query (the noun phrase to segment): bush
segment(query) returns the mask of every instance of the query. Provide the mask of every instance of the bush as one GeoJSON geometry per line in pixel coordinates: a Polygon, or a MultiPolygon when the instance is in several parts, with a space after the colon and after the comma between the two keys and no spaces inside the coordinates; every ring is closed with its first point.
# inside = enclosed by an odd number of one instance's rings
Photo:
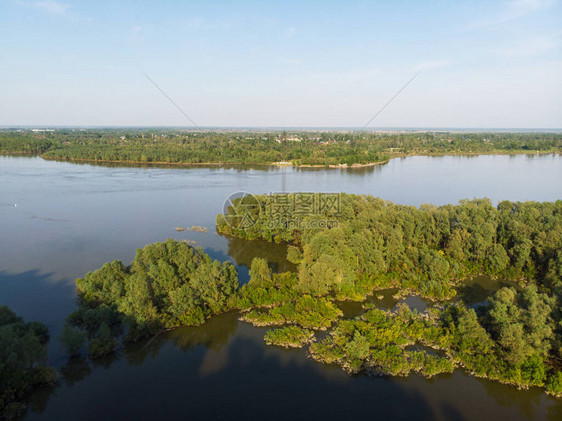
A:
{"type": "Polygon", "coordinates": [[[301,328],[297,326],[290,326],[267,331],[264,338],[265,342],[269,345],[275,345],[279,346],[299,348],[310,342],[314,335],[314,333],[310,330],[301,328]]]}

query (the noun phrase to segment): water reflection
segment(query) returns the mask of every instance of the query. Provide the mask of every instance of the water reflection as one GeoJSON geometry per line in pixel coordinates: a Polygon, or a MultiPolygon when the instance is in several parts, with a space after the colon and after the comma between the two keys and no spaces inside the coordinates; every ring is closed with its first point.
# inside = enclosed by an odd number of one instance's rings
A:
{"type": "Polygon", "coordinates": [[[411,295],[404,297],[398,297],[399,288],[390,288],[382,290],[376,291],[368,297],[368,301],[376,306],[376,307],[387,310],[392,310],[401,304],[407,304],[412,310],[416,310],[419,312],[425,311],[429,304],[429,301],[417,295],[411,295]]]}
{"type": "Polygon", "coordinates": [[[235,261],[238,266],[243,266],[250,268],[252,260],[257,257],[266,259],[272,270],[277,273],[290,271],[292,272],[296,271],[296,265],[287,260],[287,245],[272,243],[262,240],[246,240],[230,237],[226,237],[228,242],[228,253],[235,261]]]}
{"type": "MultiPolygon", "coordinates": [[[[503,287],[510,287],[519,288],[519,285],[515,282],[503,279],[495,279],[487,276],[479,275],[462,281],[456,288],[458,294],[450,301],[457,301],[461,300],[468,306],[476,307],[485,303],[487,299],[499,289],[503,287]]],[[[423,312],[434,303],[417,295],[411,295],[404,297],[399,297],[399,288],[389,288],[375,291],[367,297],[366,302],[373,304],[378,308],[386,310],[394,310],[399,304],[405,304],[413,310],[423,312]]],[[[344,313],[344,318],[353,318],[358,316],[363,313],[363,302],[338,302],[338,306],[344,313]]]]}
{"type": "MultiPolygon", "coordinates": [[[[518,398],[519,393],[515,387],[508,391],[499,391],[492,381],[483,381],[482,383],[486,391],[487,395],[491,397],[497,405],[506,408],[515,408],[519,414],[529,419],[536,419],[538,410],[546,408],[542,407],[541,402],[544,401],[544,391],[539,388],[533,388],[526,393],[524,398],[518,398]]],[[[555,398],[547,398],[546,401],[550,400],[555,398]]]]}
{"type": "Polygon", "coordinates": [[[52,273],[43,273],[37,269],[17,273],[11,273],[7,271],[0,271],[0,305],[8,305],[18,316],[22,317],[27,321],[37,320],[46,324],[49,330],[50,338],[48,345],[48,364],[58,366],[62,363],[65,357],[61,350],[57,339],[61,332],[62,322],[67,315],[75,309],[75,292],[74,281],[54,282],[52,273]]]}
{"type": "Polygon", "coordinates": [[[68,362],[60,369],[60,373],[61,373],[64,380],[67,385],[71,386],[85,379],[91,372],[91,367],[86,358],[82,356],[75,357],[69,358],[68,362]]]}
{"type": "Polygon", "coordinates": [[[142,342],[127,344],[124,351],[124,356],[131,365],[136,366],[141,365],[147,357],[155,358],[158,354],[161,348],[166,344],[172,343],[178,349],[184,353],[188,352],[199,346],[203,347],[207,350],[217,353],[221,352],[227,345],[231,336],[235,334],[238,326],[237,313],[231,312],[209,319],[203,326],[187,327],[181,327],[161,334],[142,342]]]}
{"type": "Polygon", "coordinates": [[[342,310],[344,319],[352,319],[358,316],[363,313],[364,308],[363,307],[364,302],[342,301],[335,302],[338,307],[342,310]]]}
{"type": "MultiPolygon", "coordinates": [[[[416,295],[411,295],[406,297],[398,298],[397,295],[399,288],[389,288],[387,289],[374,291],[371,295],[367,296],[366,303],[370,303],[383,310],[395,310],[399,304],[406,304],[413,310],[420,312],[424,312],[431,303],[423,298],[416,295]]],[[[337,302],[338,307],[342,310],[344,319],[351,319],[360,316],[364,311],[364,303],[362,302],[342,301],[344,302],[337,302]]]]}
{"type": "Polygon", "coordinates": [[[71,359],[61,371],[64,377],[57,391],[44,389],[35,394],[28,413],[28,419],[61,419],[71,414],[82,419],[99,419],[100,413],[106,418],[175,419],[179,417],[193,419],[225,418],[264,419],[286,419],[292,416],[334,419],[345,417],[366,417],[373,414],[396,419],[478,419],[494,417],[516,419],[549,417],[554,420],[560,412],[555,399],[546,397],[541,389],[521,391],[499,383],[470,377],[458,370],[450,375],[441,375],[429,380],[416,375],[405,378],[390,378],[347,375],[341,368],[317,363],[308,358],[305,350],[289,350],[265,345],[263,339],[264,329],[236,321],[236,313],[228,313],[211,320],[203,326],[177,329],[140,343],[127,346],[122,352],[126,358],[113,357],[93,363],[80,358],[71,359]],[[91,406],[101,399],[110,412],[91,406]]]}
{"type": "Polygon", "coordinates": [[[37,413],[41,414],[45,411],[49,400],[56,391],[56,385],[47,385],[39,387],[35,390],[32,395],[28,398],[26,402],[28,406],[26,411],[19,417],[22,418],[31,413],[37,413]]]}
{"type": "Polygon", "coordinates": [[[266,164],[234,164],[230,165],[190,164],[176,164],[154,163],[122,163],[100,162],[95,162],[64,161],[65,164],[81,166],[90,166],[110,168],[126,168],[149,169],[172,169],[179,170],[183,169],[188,170],[195,170],[199,169],[204,170],[214,170],[218,171],[225,170],[233,170],[241,172],[251,170],[268,172],[278,170],[283,167],[266,164]]]}
{"type": "Polygon", "coordinates": [[[449,375],[436,377],[428,380],[416,375],[410,376],[406,379],[396,380],[402,383],[405,388],[419,391],[427,404],[437,419],[527,419],[545,419],[556,420],[556,408],[561,408],[556,399],[546,396],[540,389],[533,389],[523,392],[517,390],[490,380],[472,378],[470,382],[461,370],[457,370],[449,375]],[[450,418],[451,413],[455,413],[454,417],[450,418]],[[430,387],[423,387],[426,383],[430,387]]]}
{"type": "Polygon", "coordinates": [[[456,288],[458,293],[457,297],[463,301],[467,305],[474,307],[482,304],[499,289],[503,287],[510,287],[519,288],[518,284],[515,282],[503,279],[496,279],[486,276],[480,275],[465,280],[456,288]]]}

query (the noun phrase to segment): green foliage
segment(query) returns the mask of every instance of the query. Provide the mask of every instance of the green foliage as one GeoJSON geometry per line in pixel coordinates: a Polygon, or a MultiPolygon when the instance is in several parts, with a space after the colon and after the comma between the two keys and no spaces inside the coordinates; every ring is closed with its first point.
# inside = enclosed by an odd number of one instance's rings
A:
{"type": "Polygon", "coordinates": [[[233,306],[239,309],[244,310],[260,307],[270,308],[295,299],[299,296],[296,286],[298,281],[295,274],[286,272],[288,273],[272,274],[272,276],[268,281],[264,283],[261,277],[256,278],[251,277],[249,283],[241,287],[240,294],[234,300],[233,306]]]}
{"type": "Polygon", "coordinates": [[[258,286],[266,286],[270,284],[272,279],[272,272],[268,265],[267,260],[262,258],[254,258],[251,264],[251,267],[249,273],[253,283],[258,286]]]}
{"type": "Polygon", "coordinates": [[[302,260],[303,256],[301,251],[298,247],[292,246],[289,245],[287,249],[287,260],[295,264],[299,264],[302,260]]]}
{"type": "Polygon", "coordinates": [[[13,417],[25,410],[24,400],[26,396],[33,387],[54,382],[56,378],[56,373],[52,368],[44,366],[47,354],[46,344],[49,338],[47,327],[41,323],[35,322],[26,323],[6,306],[0,306],[0,417],[13,417]]]}
{"type": "Polygon", "coordinates": [[[508,266],[510,262],[508,255],[504,248],[501,244],[494,244],[487,252],[485,262],[485,266],[487,273],[494,275],[495,274],[501,274],[508,266]]]}
{"type": "Polygon", "coordinates": [[[311,341],[315,334],[310,330],[301,328],[297,326],[286,326],[286,327],[270,330],[267,331],[264,337],[265,342],[269,345],[274,345],[286,347],[300,348],[311,341]]]}
{"type": "Polygon", "coordinates": [[[399,375],[406,375],[413,371],[428,377],[441,373],[454,371],[454,363],[446,357],[431,354],[426,351],[408,349],[409,346],[420,343],[434,347],[439,347],[438,342],[448,341],[449,335],[443,330],[411,310],[406,306],[402,306],[394,313],[376,309],[369,310],[359,317],[352,320],[343,320],[338,323],[326,338],[319,342],[311,345],[310,350],[314,359],[323,362],[340,364],[349,372],[369,371],[380,374],[399,375]]]}
{"type": "MultiPolygon", "coordinates": [[[[495,340],[482,324],[474,310],[459,303],[447,305],[443,310],[433,310],[428,314],[419,314],[404,305],[391,312],[370,308],[362,315],[352,320],[340,320],[323,340],[310,346],[310,352],[315,360],[328,363],[337,363],[350,372],[366,371],[391,375],[407,375],[411,372],[416,372],[428,377],[441,373],[451,373],[456,365],[464,367],[473,374],[525,387],[533,386],[546,387],[548,392],[558,396],[561,392],[560,386],[562,378],[559,372],[548,368],[543,342],[531,340],[523,343],[523,347],[532,348],[524,357],[515,361],[506,356],[502,340],[495,340]],[[433,352],[418,349],[422,346],[445,351],[445,355],[438,355],[433,352]]],[[[536,289],[529,287],[521,293],[520,313],[529,308],[528,302],[536,298],[536,289]]],[[[483,321],[491,319],[497,308],[491,305],[482,316],[483,321]]],[[[498,301],[497,295],[489,301],[498,301]]],[[[516,309],[510,309],[513,314],[516,309]]]]}
{"type": "Polygon", "coordinates": [[[536,354],[545,356],[550,349],[550,340],[553,335],[550,316],[555,301],[544,293],[539,294],[535,285],[531,285],[518,294],[514,288],[501,288],[490,300],[490,308],[488,312],[488,323],[491,333],[502,349],[504,359],[512,364],[519,364],[536,354]]]}
{"type": "Polygon", "coordinates": [[[542,294],[538,294],[535,286],[531,285],[519,293],[510,288],[501,289],[489,299],[490,305],[482,309],[481,323],[473,309],[468,309],[461,304],[447,306],[439,315],[439,324],[454,335],[450,350],[458,361],[471,372],[477,375],[510,383],[525,387],[532,386],[547,386],[552,383],[554,388],[556,381],[549,377],[556,376],[555,372],[549,373],[546,357],[550,346],[547,338],[551,336],[551,329],[548,317],[550,310],[542,306],[554,304],[542,294]],[[537,320],[530,322],[530,314],[534,314],[537,320]]]}
{"type": "Polygon", "coordinates": [[[250,311],[243,314],[241,319],[259,326],[267,326],[289,324],[296,324],[309,329],[328,329],[334,321],[342,315],[341,311],[333,302],[326,298],[315,297],[307,294],[301,294],[297,287],[297,275],[290,273],[272,274],[265,260],[255,258],[252,263],[250,273],[251,277],[249,283],[241,288],[240,292],[235,304],[237,308],[250,311]]]}
{"type": "Polygon", "coordinates": [[[313,297],[309,295],[298,296],[294,301],[284,302],[268,310],[253,310],[243,315],[241,319],[258,326],[267,326],[289,324],[297,324],[304,328],[325,330],[331,326],[333,322],[343,315],[340,309],[332,302],[325,298],[313,297]]]}
{"type": "Polygon", "coordinates": [[[5,130],[0,132],[0,154],[40,154],[46,158],[65,160],[84,160],[104,162],[132,162],[136,163],[185,164],[219,163],[224,164],[266,164],[288,160],[295,165],[316,165],[363,164],[384,161],[391,157],[409,154],[482,153],[499,152],[558,152],[562,150],[562,136],[555,133],[518,134],[514,133],[400,133],[393,134],[373,133],[302,132],[290,133],[297,141],[288,140],[286,135],[278,132],[265,133],[257,132],[193,132],[171,129],[104,129],[86,130],[58,129],[53,132],[39,132],[5,130]]]}
{"type": "Polygon", "coordinates": [[[154,334],[162,329],[183,325],[199,325],[212,315],[227,311],[230,307],[229,300],[236,294],[239,286],[235,267],[230,263],[221,263],[213,260],[200,249],[196,249],[182,242],[169,239],[165,242],[148,245],[137,251],[134,261],[128,267],[117,261],[112,262],[76,281],[77,289],[81,302],[81,308],[69,317],[70,322],[84,328],[89,332],[90,340],[89,354],[95,358],[113,351],[115,345],[112,337],[124,330],[127,340],[135,340],[143,336],[154,334]]]}
{"type": "Polygon", "coordinates": [[[115,347],[115,342],[113,336],[112,336],[110,327],[106,323],[102,323],[96,335],[90,342],[88,351],[89,355],[92,359],[99,358],[113,352],[115,347]]]}
{"type": "Polygon", "coordinates": [[[556,371],[550,376],[549,376],[547,384],[547,391],[548,393],[559,397],[562,396],[562,371],[556,371]]]}
{"type": "MultiPolygon", "coordinates": [[[[401,287],[433,299],[445,299],[454,297],[456,293],[454,287],[458,280],[474,274],[485,274],[516,279],[524,278],[536,280],[551,288],[558,286],[562,267],[562,259],[559,252],[562,248],[562,200],[553,203],[517,202],[502,202],[495,208],[488,199],[462,200],[457,206],[447,205],[438,207],[427,205],[419,207],[398,205],[368,196],[341,194],[340,212],[329,217],[336,220],[337,226],[322,228],[303,228],[289,224],[277,224],[278,216],[269,207],[272,196],[257,196],[263,210],[254,226],[236,229],[227,224],[222,216],[217,216],[217,230],[222,233],[248,239],[262,238],[269,241],[289,241],[288,256],[293,262],[298,262],[298,290],[314,295],[335,295],[342,299],[362,300],[385,277],[390,276],[400,280],[401,287]]],[[[322,215],[298,215],[304,222],[301,227],[314,226],[314,222],[322,215]]]]}
{"type": "MultiPolygon", "coordinates": [[[[495,208],[488,199],[463,200],[457,205],[411,207],[393,204],[372,197],[342,194],[336,227],[310,228],[270,223],[278,216],[268,210],[269,196],[257,196],[263,207],[256,224],[243,230],[231,229],[220,215],[217,219],[217,231],[245,238],[289,242],[288,256],[299,265],[297,275],[282,274],[285,284],[279,281],[281,274],[269,276],[266,262],[256,260],[250,283],[241,290],[236,307],[250,311],[241,318],[261,326],[295,324],[305,328],[328,329],[339,317],[336,313],[326,314],[333,299],[361,301],[376,289],[392,286],[436,300],[450,299],[456,295],[455,285],[472,274],[485,274],[529,281],[529,285],[518,292],[512,288],[501,289],[477,312],[458,303],[422,316],[403,308],[393,313],[371,309],[355,320],[340,320],[322,341],[311,344],[310,351],[316,360],[340,365],[350,372],[369,371],[393,375],[405,375],[413,371],[428,376],[451,371],[457,363],[473,374],[521,386],[545,386],[557,393],[558,377],[548,358],[562,356],[562,313],[560,309],[562,261],[562,203],[502,202],[495,208]],[[447,352],[445,357],[409,347],[422,345],[447,352]],[[324,316],[329,323],[321,323],[324,316]]],[[[315,221],[319,215],[303,216],[305,222],[315,221]]]]}

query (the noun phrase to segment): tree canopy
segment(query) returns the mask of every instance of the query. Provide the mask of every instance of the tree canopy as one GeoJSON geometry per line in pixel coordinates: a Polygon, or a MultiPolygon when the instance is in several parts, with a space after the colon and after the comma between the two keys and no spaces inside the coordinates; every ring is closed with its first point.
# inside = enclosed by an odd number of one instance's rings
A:
{"type": "Polygon", "coordinates": [[[377,286],[398,284],[404,289],[414,290],[424,296],[435,299],[450,298],[455,295],[454,287],[458,280],[477,274],[539,281],[542,286],[552,291],[561,286],[562,214],[562,201],[539,203],[503,201],[494,207],[489,199],[462,200],[458,205],[423,205],[419,207],[400,205],[369,196],[341,194],[340,210],[332,216],[319,214],[299,215],[305,226],[313,226],[312,222],[324,219],[334,219],[333,227],[303,228],[295,224],[286,223],[293,215],[286,215],[284,220],[271,211],[271,196],[256,196],[261,204],[262,210],[253,226],[241,228],[230,226],[222,215],[217,216],[217,230],[221,233],[248,239],[262,238],[271,241],[285,241],[290,244],[289,258],[299,263],[298,286],[302,291],[321,295],[335,293],[342,298],[359,299],[377,286]]]}
{"type": "Polygon", "coordinates": [[[177,129],[58,129],[51,131],[11,130],[0,130],[0,154],[17,154],[40,155],[48,159],[127,163],[192,164],[269,164],[277,162],[289,162],[295,165],[341,165],[366,164],[385,161],[394,156],[419,154],[517,152],[522,153],[534,151],[549,152],[560,152],[562,148],[562,135],[555,133],[456,133],[446,132],[406,133],[353,133],[349,131],[296,131],[285,134],[275,131],[207,131],[199,132],[177,129]]]}
{"type": "Polygon", "coordinates": [[[39,322],[26,322],[6,306],[0,306],[0,417],[12,418],[26,409],[24,399],[33,387],[54,382],[57,376],[53,369],[44,365],[47,355],[47,349],[46,345],[49,339],[48,327],[39,322]]]}
{"type": "MultiPolygon", "coordinates": [[[[124,332],[126,340],[135,340],[144,336],[156,333],[162,329],[185,325],[201,325],[208,317],[229,310],[229,298],[237,292],[239,286],[236,269],[230,262],[224,263],[211,259],[201,248],[197,249],[183,242],[168,239],[164,242],[151,244],[138,250],[132,263],[128,267],[119,261],[108,263],[76,281],[77,290],[81,304],[78,310],[69,316],[69,323],[86,329],[90,338],[89,353],[93,356],[100,356],[112,351],[115,345],[113,337],[124,332]]],[[[78,342],[77,334],[67,333],[72,342],[78,342]]]]}
{"type": "Polygon", "coordinates": [[[272,241],[288,243],[287,257],[297,265],[297,273],[271,274],[264,259],[254,259],[250,270],[251,280],[242,289],[236,306],[245,312],[241,319],[260,326],[292,325],[284,328],[267,331],[265,339],[268,344],[297,347],[310,343],[310,353],[317,361],[340,364],[348,372],[368,371],[380,374],[401,375],[416,372],[428,377],[462,366],[474,374],[523,387],[540,386],[558,397],[562,394],[562,377],[556,362],[562,358],[562,286],[560,253],[562,249],[562,202],[502,202],[495,206],[487,199],[463,200],[457,205],[413,207],[395,204],[371,197],[342,194],[339,211],[331,215],[316,213],[295,216],[289,212],[282,216],[272,210],[272,196],[256,196],[262,206],[256,224],[242,228],[229,225],[223,215],[217,216],[217,230],[221,233],[249,239],[261,238],[272,241]],[[403,306],[392,311],[384,311],[366,303],[361,315],[351,320],[342,318],[333,305],[339,300],[364,301],[374,290],[398,286],[398,295],[418,294],[443,304],[422,314],[403,306]],[[469,308],[461,302],[452,302],[457,288],[466,278],[479,274],[519,281],[518,288],[508,287],[500,289],[477,309],[469,308]],[[307,329],[329,329],[329,334],[317,342],[307,329]],[[337,223],[327,224],[313,223],[330,217],[337,223]],[[300,218],[301,224],[290,223],[291,218],[300,218]]]}

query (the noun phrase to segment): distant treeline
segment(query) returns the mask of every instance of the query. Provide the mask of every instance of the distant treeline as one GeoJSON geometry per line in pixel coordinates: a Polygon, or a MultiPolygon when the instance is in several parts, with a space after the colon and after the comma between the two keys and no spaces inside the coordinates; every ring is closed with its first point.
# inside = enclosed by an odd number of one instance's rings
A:
{"type": "Polygon", "coordinates": [[[294,165],[317,165],[364,164],[385,161],[394,156],[413,154],[478,153],[539,151],[546,152],[562,152],[562,134],[550,133],[458,133],[438,132],[416,133],[364,133],[356,134],[349,132],[229,132],[218,131],[192,132],[167,129],[159,131],[149,130],[100,129],[94,130],[60,129],[53,131],[0,131],[0,154],[9,155],[25,154],[60,160],[83,160],[105,162],[158,163],[167,164],[268,164],[278,162],[290,162],[294,165]]]}

